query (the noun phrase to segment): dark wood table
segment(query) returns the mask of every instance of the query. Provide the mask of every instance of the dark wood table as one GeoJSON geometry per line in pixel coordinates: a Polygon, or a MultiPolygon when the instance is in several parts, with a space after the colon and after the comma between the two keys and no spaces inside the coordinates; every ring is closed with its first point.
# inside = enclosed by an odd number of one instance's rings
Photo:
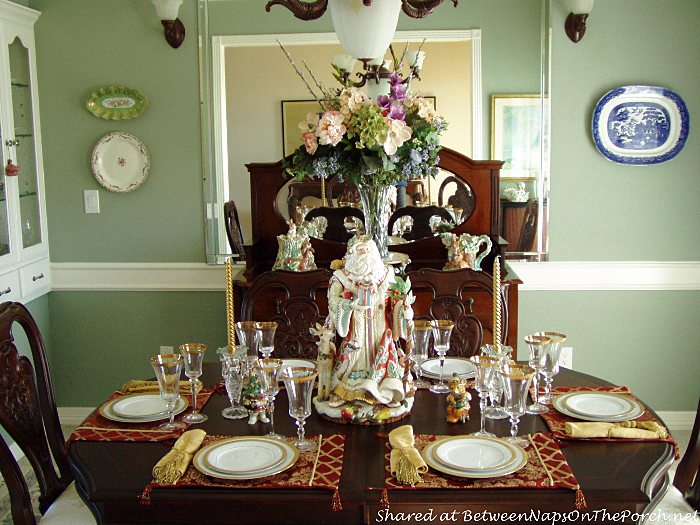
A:
{"type": "MultiPolygon", "coordinates": [[[[410,417],[382,426],[341,425],[324,420],[314,413],[306,422],[307,435],[342,433],[346,435],[343,470],[339,488],[342,510],[333,513],[330,503],[332,492],[319,489],[230,489],[198,487],[155,488],[150,495],[151,505],[140,504],[139,497],[151,480],[151,468],[170,448],[168,443],[78,441],[70,444],[67,453],[75,468],[78,491],[101,511],[103,523],[158,524],[192,523],[205,524],[302,524],[441,523],[440,514],[447,513],[455,519],[450,522],[494,522],[493,514],[507,512],[528,513],[527,523],[562,522],[554,513],[568,514],[569,521],[575,518],[574,491],[566,489],[532,489],[404,490],[390,491],[390,515],[380,511],[381,490],[366,490],[384,488],[384,462],[385,440],[377,437],[376,432],[387,433],[398,426],[411,423],[416,434],[454,435],[467,434],[479,429],[478,397],[473,393],[471,420],[465,424],[447,424],[445,396],[420,390],[410,417]],[[406,519],[409,513],[423,513],[420,520],[406,519]],[[542,512],[539,521],[530,513],[542,512]],[[488,513],[477,520],[476,513],[488,513]]],[[[562,451],[579,482],[587,503],[579,518],[588,523],[635,522],[633,514],[653,507],[664,491],[667,481],[666,472],[674,459],[674,447],[668,442],[638,442],[622,443],[569,441],[562,444],[562,451]],[[625,519],[614,517],[619,511],[625,519]]],[[[210,419],[200,426],[211,435],[262,435],[270,431],[267,424],[248,425],[246,420],[226,420],[219,415],[228,402],[225,395],[214,394],[202,410],[210,419]]],[[[287,396],[281,390],[275,405],[275,426],[278,433],[292,437],[297,432],[293,420],[287,415],[287,396]]],[[[610,384],[591,376],[563,369],[555,379],[555,386],[600,386],[610,384]]],[[[520,434],[549,431],[540,416],[527,415],[521,419],[520,434]]],[[[206,386],[216,384],[221,378],[218,364],[207,362],[202,380],[206,386]]],[[[509,434],[508,421],[487,421],[487,429],[501,436],[509,434]]]]}

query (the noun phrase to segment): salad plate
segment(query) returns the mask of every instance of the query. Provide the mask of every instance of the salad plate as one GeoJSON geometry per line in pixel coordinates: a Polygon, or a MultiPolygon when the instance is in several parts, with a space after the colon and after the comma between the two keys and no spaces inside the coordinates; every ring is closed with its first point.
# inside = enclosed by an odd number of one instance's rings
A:
{"type": "Polygon", "coordinates": [[[162,414],[167,413],[167,404],[158,394],[135,394],[120,398],[111,405],[111,409],[114,414],[123,418],[139,418],[150,417],[162,414]]]}
{"type": "MultiPolygon", "coordinates": [[[[443,379],[449,379],[456,373],[463,378],[470,378],[474,377],[474,368],[472,363],[466,358],[450,357],[446,357],[444,361],[443,374],[443,379]]],[[[431,379],[440,379],[440,365],[439,358],[429,358],[421,364],[421,370],[423,375],[431,379]]]]}
{"type": "Polygon", "coordinates": [[[142,185],[148,174],[150,166],[150,160],[148,152],[142,142],[133,135],[122,132],[114,132],[102,137],[95,146],[91,158],[91,164],[94,176],[101,185],[112,192],[123,193],[133,191],[142,185]]]}
{"type": "MultiPolygon", "coordinates": [[[[120,397],[103,404],[99,409],[99,413],[104,417],[113,421],[127,423],[141,423],[157,421],[168,418],[167,410],[148,415],[130,415],[135,411],[144,409],[145,404],[140,406],[133,404],[119,405],[120,409],[124,415],[117,414],[113,409],[113,405],[125,399],[124,397],[120,397]]],[[[176,415],[186,410],[189,405],[188,400],[183,397],[179,397],[175,405],[174,414],[176,415]]]]}
{"type": "Polygon", "coordinates": [[[552,405],[559,412],[570,417],[582,420],[596,422],[615,422],[635,419],[639,417],[645,412],[645,408],[635,400],[607,393],[580,392],[560,395],[553,400],[552,405]]]}
{"type": "Polygon", "coordinates": [[[284,441],[271,439],[263,437],[247,437],[245,438],[232,438],[205,446],[196,453],[193,459],[193,465],[201,472],[206,475],[217,478],[238,480],[257,479],[277,474],[286,470],[295,464],[299,455],[298,449],[284,441]],[[272,452],[273,449],[263,451],[260,441],[271,442],[283,449],[283,458],[279,462],[277,453],[272,452]],[[253,452],[257,459],[253,460],[245,457],[247,452],[253,452]],[[215,468],[206,464],[212,461],[215,468]],[[241,440],[245,443],[236,443],[241,440]]]}
{"type": "Polygon", "coordinates": [[[525,450],[518,446],[505,442],[508,446],[513,448],[516,460],[504,466],[487,469],[472,469],[458,468],[444,464],[436,458],[434,451],[436,446],[440,445],[441,441],[437,441],[430,444],[423,449],[422,455],[427,465],[436,470],[445,474],[465,478],[491,478],[503,476],[511,474],[523,468],[527,462],[527,454],[525,450]]]}
{"type": "Polygon", "coordinates": [[[599,151],[608,159],[618,163],[632,165],[649,165],[668,161],[677,155],[684,147],[689,131],[689,115],[685,104],[679,95],[672,91],[661,87],[642,85],[633,85],[618,88],[607,93],[598,103],[593,114],[592,132],[594,141],[599,151]]]}
{"type": "Polygon", "coordinates": [[[293,367],[311,368],[314,369],[316,368],[316,364],[311,360],[305,359],[300,359],[286,358],[282,360],[281,370],[286,368],[293,367]]]}
{"type": "Polygon", "coordinates": [[[469,471],[481,471],[499,469],[507,466],[516,461],[516,450],[514,446],[502,440],[492,438],[475,436],[461,436],[442,440],[437,443],[433,451],[434,457],[444,465],[457,469],[469,471]]]}

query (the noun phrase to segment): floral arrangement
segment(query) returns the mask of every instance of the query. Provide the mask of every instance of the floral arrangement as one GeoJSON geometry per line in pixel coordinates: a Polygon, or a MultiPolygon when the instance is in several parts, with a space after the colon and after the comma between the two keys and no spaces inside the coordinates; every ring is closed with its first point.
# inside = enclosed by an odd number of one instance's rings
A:
{"type": "Polygon", "coordinates": [[[401,61],[394,58],[390,81],[390,95],[380,95],[375,102],[351,83],[337,66],[335,77],[342,85],[342,89],[330,92],[317,83],[323,94],[319,98],[306,83],[320,105],[320,113],[310,113],[299,125],[304,143],[293,154],[293,166],[287,167],[287,173],[301,180],[305,178],[329,178],[337,175],[342,180],[347,180],[358,186],[362,185],[391,184],[417,177],[436,176],[439,159],[440,135],[447,127],[444,118],[437,114],[429,100],[410,92],[410,75],[405,79],[401,77],[401,61]]]}

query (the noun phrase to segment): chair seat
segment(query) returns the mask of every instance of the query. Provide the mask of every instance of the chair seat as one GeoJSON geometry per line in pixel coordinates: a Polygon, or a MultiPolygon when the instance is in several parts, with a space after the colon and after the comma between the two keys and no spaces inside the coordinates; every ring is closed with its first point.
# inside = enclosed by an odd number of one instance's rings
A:
{"type": "Polygon", "coordinates": [[[39,525],[88,525],[97,523],[92,513],[76,491],[75,484],[73,481],[53,503],[44,514],[39,521],[39,525]]]}

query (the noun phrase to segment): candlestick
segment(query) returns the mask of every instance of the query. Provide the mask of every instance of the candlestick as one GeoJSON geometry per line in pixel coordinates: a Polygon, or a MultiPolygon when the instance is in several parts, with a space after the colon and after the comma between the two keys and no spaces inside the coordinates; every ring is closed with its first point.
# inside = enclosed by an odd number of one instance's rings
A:
{"type": "Polygon", "coordinates": [[[228,344],[228,348],[229,354],[234,354],[236,344],[235,329],[235,322],[234,305],[232,289],[232,270],[231,259],[227,258],[225,263],[226,283],[226,302],[227,322],[228,344]]]}
{"type": "Polygon", "coordinates": [[[500,294],[501,284],[500,271],[499,256],[494,257],[493,280],[493,298],[494,302],[493,311],[493,335],[494,339],[493,344],[494,350],[498,356],[500,354],[501,340],[501,307],[500,294]]]}

